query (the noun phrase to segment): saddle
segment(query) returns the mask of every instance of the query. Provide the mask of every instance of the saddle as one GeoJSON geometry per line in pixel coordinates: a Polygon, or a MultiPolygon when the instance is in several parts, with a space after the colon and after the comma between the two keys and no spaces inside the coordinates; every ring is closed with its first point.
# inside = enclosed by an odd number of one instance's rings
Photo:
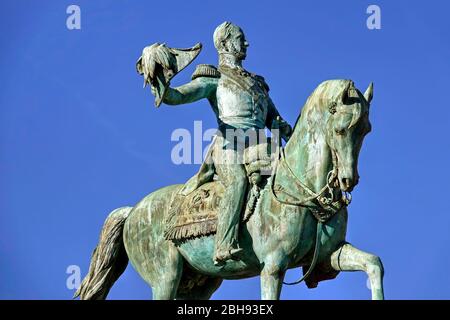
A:
{"type": "MultiPolygon", "coordinates": [[[[165,222],[166,228],[164,236],[167,240],[178,241],[183,241],[209,235],[216,233],[220,202],[227,200],[223,198],[225,187],[218,178],[214,180],[203,184],[187,195],[176,194],[171,203],[170,208],[165,222]]],[[[246,200],[241,215],[241,223],[247,223],[255,211],[260,196],[260,192],[264,187],[273,170],[272,166],[274,162],[270,155],[270,143],[263,143],[247,148],[244,152],[244,163],[249,183],[249,187],[247,191],[246,200]]]]}

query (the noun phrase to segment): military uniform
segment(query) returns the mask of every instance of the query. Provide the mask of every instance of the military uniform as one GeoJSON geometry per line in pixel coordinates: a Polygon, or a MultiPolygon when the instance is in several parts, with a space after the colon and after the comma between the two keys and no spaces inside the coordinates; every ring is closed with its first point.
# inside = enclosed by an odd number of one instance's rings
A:
{"type": "MultiPolygon", "coordinates": [[[[225,187],[224,201],[220,204],[216,240],[216,258],[219,260],[228,258],[230,253],[238,250],[238,228],[248,181],[242,157],[243,150],[251,145],[266,142],[265,136],[261,134],[265,127],[271,127],[272,121],[280,116],[268,94],[269,88],[262,77],[252,74],[241,68],[233,68],[221,65],[218,69],[211,65],[198,65],[194,73],[191,82],[178,88],[169,90],[163,101],[167,104],[179,104],[191,102],[204,98],[208,99],[218,121],[219,133],[214,139],[206,158],[197,175],[188,181],[180,193],[185,195],[191,192],[204,183],[212,180],[215,171],[225,187]]],[[[281,125],[290,126],[286,123],[282,122],[281,125]]]]}

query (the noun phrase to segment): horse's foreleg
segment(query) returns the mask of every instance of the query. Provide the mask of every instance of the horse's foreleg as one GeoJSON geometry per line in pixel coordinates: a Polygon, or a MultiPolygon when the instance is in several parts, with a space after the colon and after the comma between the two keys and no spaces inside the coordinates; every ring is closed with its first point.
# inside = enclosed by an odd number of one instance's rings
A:
{"type": "Polygon", "coordinates": [[[331,266],[338,271],[364,271],[368,276],[371,284],[372,300],[384,300],[383,283],[383,279],[384,271],[382,263],[379,257],[369,253],[360,250],[354,247],[350,243],[345,243],[331,255],[331,266]]]}
{"type": "Polygon", "coordinates": [[[276,267],[265,266],[261,273],[261,300],[278,300],[280,297],[283,280],[284,280],[285,272],[276,267]]]}

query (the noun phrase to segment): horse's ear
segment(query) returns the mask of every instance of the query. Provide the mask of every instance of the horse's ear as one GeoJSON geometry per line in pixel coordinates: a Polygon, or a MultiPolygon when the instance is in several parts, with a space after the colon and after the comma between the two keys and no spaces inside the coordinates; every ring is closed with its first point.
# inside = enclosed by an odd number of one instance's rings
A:
{"type": "Polygon", "coordinates": [[[338,103],[346,104],[344,103],[347,101],[349,94],[349,90],[353,83],[352,81],[348,81],[345,86],[345,87],[341,93],[338,98],[338,103]]]}
{"type": "Polygon", "coordinates": [[[142,60],[142,56],[140,57],[139,58],[136,63],[136,71],[141,75],[143,75],[142,60]]]}
{"type": "Polygon", "coordinates": [[[370,104],[372,100],[373,96],[373,82],[371,82],[366,90],[364,94],[364,96],[367,102],[370,104]]]}

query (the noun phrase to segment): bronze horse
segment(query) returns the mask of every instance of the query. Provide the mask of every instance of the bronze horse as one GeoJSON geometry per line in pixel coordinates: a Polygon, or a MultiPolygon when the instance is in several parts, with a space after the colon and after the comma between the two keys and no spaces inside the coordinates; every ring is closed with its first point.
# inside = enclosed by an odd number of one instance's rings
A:
{"type": "MultiPolygon", "coordinates": [[[[104,299],[115,281],[125,269],[129,259],[136,270],[152,288],[154,299],[209,299],[224,279],[236,279],[261,276],[261,299],[279,299],[286,270],[302,266],[306,271],[303,278],[309,287],[315,287],[319,281],[334,278],[341,271],[365,271],[370,280],[373,299],[383,299],[383,267],[380,259],[376,256],[360,250],[346,242],[348,192],[352,191],[359,179],[357,168],[359,152],[366,134],[370,131],[369,112],[373,91],[372,83],[363,95],[350,80],[329,80],[320,84],[308,99],[298,119],[291,137],[280,157],[272,175],[262,191],[254,214],[240,229],[239,239],[244,252],[241,260],[228,262],[223,266],[215,266],[213,262],[214,235],[200,237],[177,244],[164,238],[165,220],[172,197],[183,185],[173,185],[157,190],[147,196],[135,206],[116,209],[107,218],[100,237],[100,241],[93,254],[89,272],[76,294],[83,299],[104,299]]],[[[220,181],[209,182],[211,187],[220,181]]]]}

